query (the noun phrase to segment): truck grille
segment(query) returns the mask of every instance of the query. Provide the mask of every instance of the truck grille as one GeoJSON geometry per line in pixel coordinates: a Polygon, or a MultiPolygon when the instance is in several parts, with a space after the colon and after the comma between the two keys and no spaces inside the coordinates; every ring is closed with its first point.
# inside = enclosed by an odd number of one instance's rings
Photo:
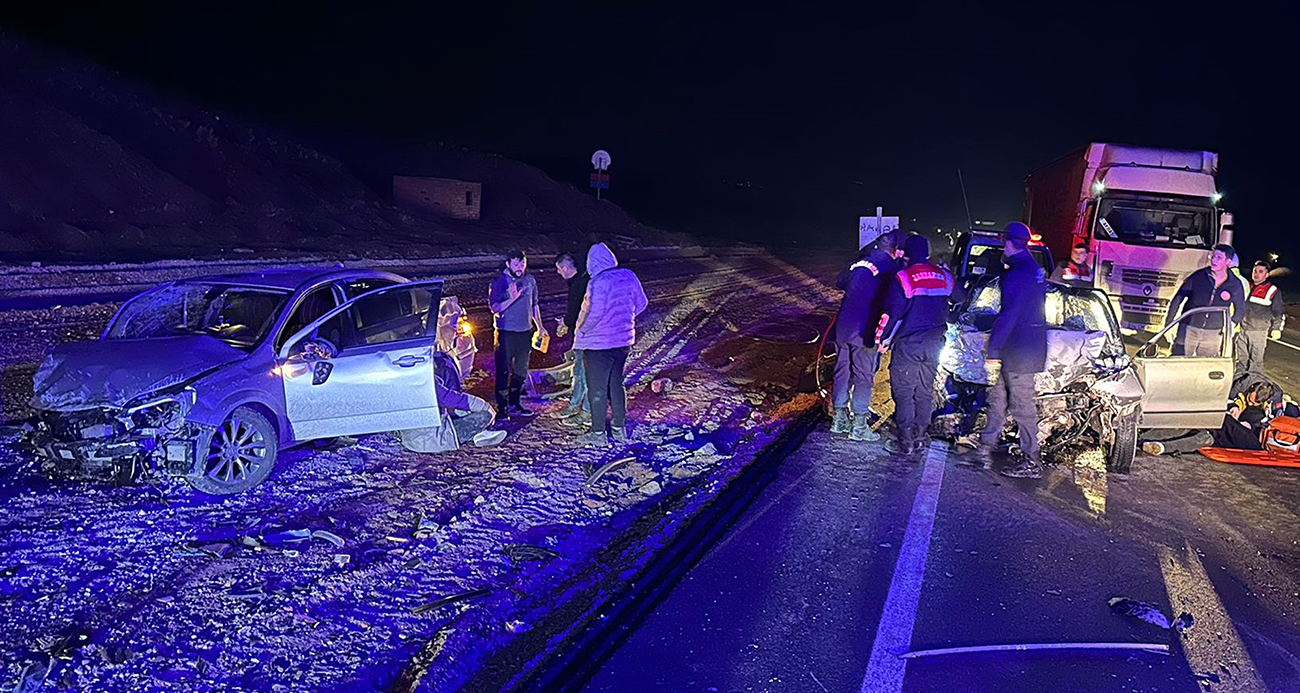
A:
{"type": "Polygon", "coordinates": [[[1125,284],[1144,285],[1152,285],[1162,288],[1175,288],[1179,282],[1179,275],[1173,273],[1156,270],[1133,268],[1121,268],[1121,279],[1125,284]]]}

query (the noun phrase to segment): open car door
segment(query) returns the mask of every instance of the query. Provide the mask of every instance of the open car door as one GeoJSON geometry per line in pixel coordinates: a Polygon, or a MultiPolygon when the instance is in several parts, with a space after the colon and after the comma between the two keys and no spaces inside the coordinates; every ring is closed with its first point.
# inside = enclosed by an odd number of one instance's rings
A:
{"type": "Polygon", "coordinates": [[[1199,308],[1184,313],[1144,345],[1134,360],[1138,377],[1145,391],[1141,406],[1140,428],[1217,429],[1223,424],[1233,378],[1232,325],[1226,308],[1199,308]],[[1219,351],[1211,356],[1166,355],[1161,353],[1159,342],[1168,333],[1172,338],[1176,329],[1190,317],[1212,311],[1222,313],[1225,327],[1222,332],[1219,351]]]}
{"type": "Polygon", "coordinates": [[[441,422],[434,386],[434,357],[442,280],[398,284],[370,291],[338,306],[291,336],[276,356],[284,387],[286,411],[296,441],[438,426],[441,422]]]}

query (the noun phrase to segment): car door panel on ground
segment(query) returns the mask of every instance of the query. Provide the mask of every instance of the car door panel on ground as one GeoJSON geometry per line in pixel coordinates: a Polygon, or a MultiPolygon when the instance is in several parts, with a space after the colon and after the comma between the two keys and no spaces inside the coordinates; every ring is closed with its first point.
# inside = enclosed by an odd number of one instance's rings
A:
{"type": "Polygon", "coordinates": [[[434,389],[433,353],[435,348],[436,313],[429,308],[439,304],[441,281],[399,284],[368,293],[347,302],[311,324],[279,355],[285,390],[286,410],[297,440],[372,433],[440,425],[440,417],[434,389]],[[314,339],[326,340],[336,353],[326,357],[302,354],[300,346],[314,339]]]}
{"type": "Polygon", "coordinates": [[[1218,354],[1210,357],[1194,356],[1152,355],[1153,347],[1163,335],[1174,335],[1178,324],[1196,315],[1211,311],[1223,312],[1227,330],[1232,328],[1225,309],[1218,308],[1202,308],[1185,313],[1143,347],[1135,361],[1137,374],[1145,390],[1140,425],[1144,428],[1218,429],[1222,424],[1230,392],[1234,366],[1230,339],[1223,340],[1218,354]]]}

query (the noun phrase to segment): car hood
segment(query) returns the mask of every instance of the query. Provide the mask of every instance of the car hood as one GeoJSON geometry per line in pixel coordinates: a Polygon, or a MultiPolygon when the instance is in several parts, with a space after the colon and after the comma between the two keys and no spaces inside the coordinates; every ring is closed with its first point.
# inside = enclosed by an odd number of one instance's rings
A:
{"type": "Polygon", "coordinates": [[[69,411],[102,407],[120,407],[137,397],[190,380],[211,370],[246,357],[247,353],[212,337],[196,335],[164,338],[67,343],[53,348],[34,376],[32,406],[39,410],[69,411]]]}

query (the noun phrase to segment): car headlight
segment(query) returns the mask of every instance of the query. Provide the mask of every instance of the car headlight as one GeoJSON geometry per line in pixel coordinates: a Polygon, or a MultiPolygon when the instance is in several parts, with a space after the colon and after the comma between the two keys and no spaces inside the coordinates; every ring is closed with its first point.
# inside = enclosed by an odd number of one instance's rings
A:
{"type": "Polygon", "coordinates": [[[177,429],[183,425],[186,417],[197,401],[197,392],[192,388],[188,387],[173,393],[161,394],[139,399],[123,408],[121,419],[130,429],[142,428],[156,428],[177,429]]]}
{"type": "Polygon", "coordinates": [[[457,323],[457,329],[460,335],[465,336],[471,335],[473,331],[472,325],[468,319],[464,317],[460,317],[457,323]]]}

